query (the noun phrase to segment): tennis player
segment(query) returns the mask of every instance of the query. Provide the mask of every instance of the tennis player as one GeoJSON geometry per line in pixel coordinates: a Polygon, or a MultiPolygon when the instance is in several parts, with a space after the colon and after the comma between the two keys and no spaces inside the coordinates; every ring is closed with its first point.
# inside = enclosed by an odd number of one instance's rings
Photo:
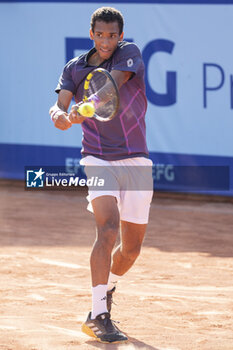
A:
{"type": "Polygon", "coordinates": [[[118,10],[108,7],[98,8],[92,15],[91,20],[90,38],[94,41],[94,47],[88,52],[69,61],[64,68],[57,87],[58,99],[56,103],[50,110],[51,119],[56,127],[62,130],[66,130],[74,124],[81,124],[83,132],[81,165],[90,166],[135,166],[148,166],[150,170],[149,182],[151,189],[144,191],[139,189],[134,191],[121,190],[129,174],[117,179],[119,186],[118,190],[101,192],[89,190],[88,199],[89,203],[88,208],[94,213],[97,233],[90,259],[92,282],[92,309],[82,327],[82,331],[90,336],[95,337],[98,341],[106,343],[123,342],[127,341],[127,336],[117,328],[111,318],[111,312],[112,298],[118,281],[132,266],[139,255],[143,241],[148,221],[150,205],[153,193],[152,188],[152,163],[148,156],[146,140],[145,115],[147,107],[147,100],[145,95],[144,72],[144,66],[140,51],[135,44],[123,41],[123,16],[118,10]],[[78,114],[77,107],[72,107],[70,113],[67,112],[73,96],[77,104],[82,98],[84,80],[88,73],[97,67],[101,67],[109,71],[116,82],[120,95],[120,107],[116,116],[113,120],[104,123],[97,120],[83,117],[78,114]],[[114,248],[119,230],[121,239],[120,245],[114,248]]]}

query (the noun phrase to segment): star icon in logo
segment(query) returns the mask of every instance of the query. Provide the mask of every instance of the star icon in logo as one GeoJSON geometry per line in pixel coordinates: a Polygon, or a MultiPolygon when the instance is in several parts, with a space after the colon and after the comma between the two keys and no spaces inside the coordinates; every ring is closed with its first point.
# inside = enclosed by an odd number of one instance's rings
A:
{"type": "Polygon", "coordinates": [[[34,179],[34,181],[39,178],[42,179],[42,175],[46,172],[42,171],[42,169],[41,167],[39,171],[34,171],[34,172],[36,175],[34,179]]]}

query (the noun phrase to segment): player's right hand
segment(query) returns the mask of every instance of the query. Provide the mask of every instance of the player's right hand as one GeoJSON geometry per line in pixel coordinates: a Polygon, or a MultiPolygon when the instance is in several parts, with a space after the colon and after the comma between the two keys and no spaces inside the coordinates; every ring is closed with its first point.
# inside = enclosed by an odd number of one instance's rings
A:
{"type": "Polygon", "coordinates": [[[78,113],[78,105],[73,105],[71,108],[71,110],[69,114],[69,119],[72,124],[81,124],[86,118],[82,116],[78,113]]]}
{"type": "Polygon", "coordinates": [[[61,130],[65,130],[69,129],[72,125],[71,121],[69,119],[68,114],[64,112],[65,113],[57,113],[53,119],[55,127],[61,130]]]}

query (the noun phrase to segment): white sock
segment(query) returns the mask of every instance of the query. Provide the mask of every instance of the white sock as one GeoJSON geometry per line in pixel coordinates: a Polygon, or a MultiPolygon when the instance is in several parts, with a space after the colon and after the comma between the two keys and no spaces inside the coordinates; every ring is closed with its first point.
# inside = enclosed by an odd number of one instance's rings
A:
{"type": "Polygon", "coordinates": [[[98,315],[105,312],[108,312],[107,308],[106,297],[107,289],[107,285],[97,285],[96,287],[92,287],[92,311],[91,318],[94,319],[98,315]]]}
{"type": "Polygon", "coordinates": [[[116,285],[121,276],[114,274],[111,272],[110,272],[108,280],[108,287],[107,289],[108,291],[114,288],[116,285]]]}

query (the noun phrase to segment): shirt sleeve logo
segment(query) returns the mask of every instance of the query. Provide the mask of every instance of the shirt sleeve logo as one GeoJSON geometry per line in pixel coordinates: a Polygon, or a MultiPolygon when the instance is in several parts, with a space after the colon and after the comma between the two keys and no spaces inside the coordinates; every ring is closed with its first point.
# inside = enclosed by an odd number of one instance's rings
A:
{"type": "Polygon", "coordinates": [[[128,67],[132,67],[134,62],[133,61],[132,57],[131,59],[130,57],[127,61],[127,65],[128,67]]]}

